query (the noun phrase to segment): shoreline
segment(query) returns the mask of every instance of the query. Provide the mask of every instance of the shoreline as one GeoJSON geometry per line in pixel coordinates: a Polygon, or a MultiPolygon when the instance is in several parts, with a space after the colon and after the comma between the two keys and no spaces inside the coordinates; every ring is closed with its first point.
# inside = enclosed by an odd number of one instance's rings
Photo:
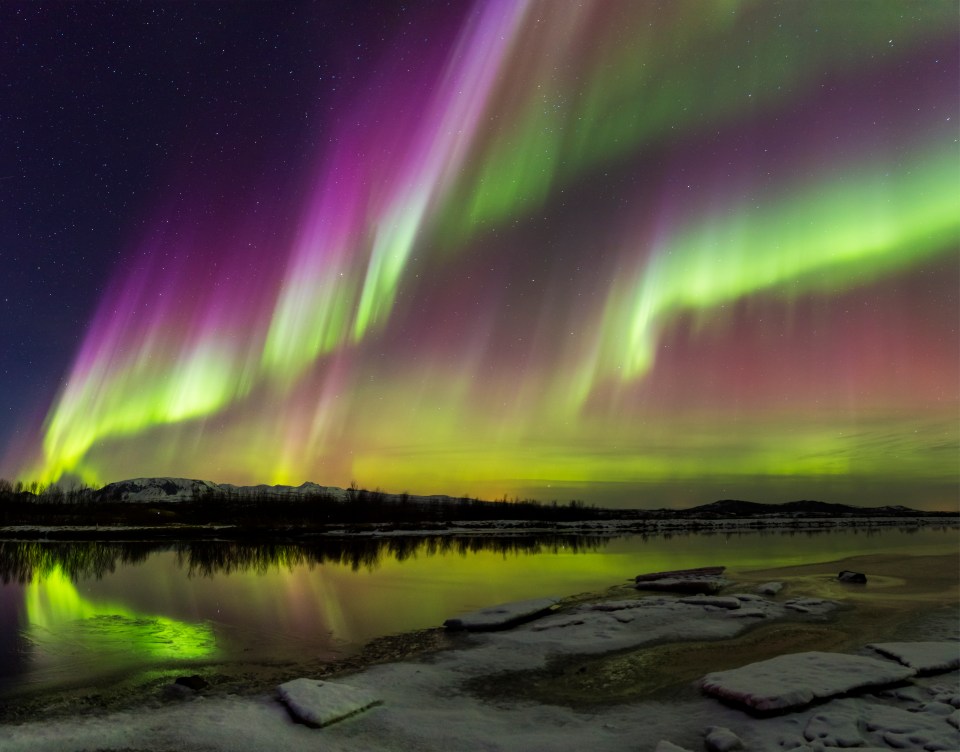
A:
{"type": "Polygon", "coordinates": [[[624,519],[570,521],[504,520],[459,521],[406,524],[380,522],[307,526],[244,526],[224,524],[106,525],[56,525],[28,524],[0,526],[0,541],[110,542],[189,542],[212,541],[258,542],[266,540],[286,540],[305,542],[328,539],[400,537],[564,535],[612,536],[677,534],[686,532],[713,533],[765,532],[787,534],[795,532],[826,532],[856,528],[868,529],[960,529],[960,516],[943,513],[937,515],[863,517],[791,517],[773,516],[726,518],[624,519]]]}
{"type": "MultiPolygon", "coordinates": [[[[840,604],[815,616],[792,614],[767,622],[741,625],[728,635],[730,620],[709,612],[699,618],[716,622],[720,632],[695,638],[698,629],[694,623],[686,639],[675,639],[679,627],[671,625],[656,639],[641,638],[636,644],[582,651],[583,645],[565,635],[544,654],[541,639],[526,645],[542,652],[542,662],[517,660],[518,638],[536,636],[538,621],[506,632],[463,633],[434,628],[375,639],[341,660],[330,663],[306,661],[295,666],[269,666],[246,672],[239,665],[233,678],[223,676],[207,690],[177,698],[156,685],[140,685],[146,692],[138,701],[89,707],[85,714],[60,713],[48,703],[40,717],[56,719],[58,724],[93,723],[116,717],[119,724],[135,723],[138,715],[175,717],[180,710],[188,715],[204,704],[258,707],[275,704],[273,689],[278,683],[299,676],[378,684],[372,677],[400,673],[407,678],[443,664],[456,665],[458,692],[472,704],[501,709],[535,707],[554,712],[621,714],[625,709],[667,703],[703,705],[706,701],[691,682],[706,673],[782,653],[819,649],[848,652],[872,641],[930,637],[956,623],[960,555],[876,554],[786,567],[730,572],[737,589],[746,592],[770,578],[784,582],[785,590],[770,600],[775,604],[800,597],[840,604]],[[840,569],[859,567],[871,577],[867,587],[844,585],[829,576],[840,569]],[[629,677],[639,675],[646,677],[643,687],[629,677]],[[484,650],[496,658],[487,661],[479,659],[484,650]]],[[[562,627],[565,618],[575,630],[576,614],[588,613],[593,606],[629,599],[667,602],[678,597],[639,593],[630,586],[615,585],[607,590],[563,598],[560,609],[550,617],[562,627]]],[[[29,737],[45,723],[22,718],[0,727],[29,737]]],[[[434,687],[421,685],[417,691],[430,693],[450,680],[447,676],[434,687]]],[[[41,700],[30,704],[24,710],[41,711],[41,700]]]]}

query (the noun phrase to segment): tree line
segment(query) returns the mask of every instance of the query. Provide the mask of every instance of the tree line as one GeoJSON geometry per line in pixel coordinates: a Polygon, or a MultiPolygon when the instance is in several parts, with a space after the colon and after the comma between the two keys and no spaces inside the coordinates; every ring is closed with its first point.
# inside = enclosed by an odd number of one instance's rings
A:
{"type": "Polygon", "coordinates": [[[78,485],[66,488],[56,485],[26,484],[0,479],[0,525],[144,525],[153,527],[220,524],[244,528],[315,527],[358,524],[389,524],[397,526],[504,520],[508,521],[559,522],[608,519],[615,516],[614,512],[573,500],[565,504],[517,498],[488,501],[467,497],[426,497],[366,490],[353,485],[342,494],[335,495],[324,489],[293,495],[276,492],[271,489],[205,489],[189,500],[124,501],[119,494],[78,485]]]}

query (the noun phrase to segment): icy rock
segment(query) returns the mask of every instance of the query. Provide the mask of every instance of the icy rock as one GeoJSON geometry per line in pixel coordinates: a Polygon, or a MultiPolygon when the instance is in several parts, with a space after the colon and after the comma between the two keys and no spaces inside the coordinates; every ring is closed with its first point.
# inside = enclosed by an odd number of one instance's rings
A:
{"type": "Polygon", "coordinates": [[[644,590],[662,590],[682,592],[714,594],[730,583],[721,576],[726,567],[704,567],[693,569],[668,571],[639,575],[635,578],[636,588],[644,590]]]}
{"type": "Polygon", "coordinates": [[[665,740],[661,740],[657,745],[654,752],[691,752],[691,751],[665,740]]]}
{"type": "Polygon", "coordinates": [[[717,593],[729,584],[729,581],[723,578],[695,577],[683,578],[666,578],[654,581],[646,581],[636,584],[636,589],[649,590],[660,590],[680,592],[707,593],[717,593]]]}
{"type": "Polygon", "coordinates": [[[736,703],[757,711],[765,712],[804,707],[814,701],[869,687],[880,687],[902,681],[916,674],[915,670],[886,661],[860,656],[821,652],[806,652],[780,656],[736,669],[711,673],[701,680],[701,688],[710,695],[736,703]]]}
{"type": "Polygon", "coordinates": [[[863,744],[863,740],[855,718],[836,712],[821,712],[811,717],[807,723],[803,733],[805,740],[843,748],[850,747],[857,747],[863,744]]]}
{"type": "Polygon", "coordinates": [[[933,701],[934,702],[925,703],[918,709],[927,715],[938,716],[945,718],[949,717],[954,711],[953,707],[945,703],[933,701]]]}
{"type": "Polygon", "coordinates": [[[640,582],[653,581],[665,578],[707,577],[721,576],[725,570],[725,566],[717,566],[715,567],[705,567],[681,570],[673,570],[650,573],[635,576],[635,582],[640,582]]]}
{"type": "Polygon", "coordinates": [[[773,596],[780,592],[783,587],[783,582],[769,582],[759,585],[757,588],[757,592],[763,595],[773,596]]]}
{"type": "Polygon", "coordinates": [[[739,609],[741,605],[739,600],[735,597],[707,596],[691,596],[678,599],[680,602],[689,605],[696,605],[711,606],[730,610],[739,609]]]}
{"type": "Polygon", "coordinates": [[[553,610],[560,599],[555,597],[542,598],[515,602],[493,606],[456,617],[448,619],[443,623],[446,628],[457,630],[491,630],[504,629],[546,614],[553,610]]]}
{"type": "Polygon", "coordinates": [[[713,726],[708,728],[705,738],[705,744],[709,752],[729,752],[733,750],[738,750],[743,748],[742,740],[733,732],[729,729],[724,727],[713,726]]]}
{"type": "Polygon", "coordinates": [[[741,609],[729,611],[726,615],[731,618],[766,618],[767,614],[760,608],[739,608],[741,609]]]}
{"type": "Polygon", "coordinates": [[[930,641],[928,642],[897,642],[875,643],[868,645],[872,649],[909,667],[916,669],[918,673],[925,674],[946,672],[960,667],[960,643],[949,641],[930,641]]]}
{"type": "Polygon", "coordinates": [[[869,704],[862,709],[862,728],[895,749],[924,750],[960,750],[960,733],[945,722],[942,716],[929,715],[922,712],[911,712],[895,707],[883,705],[869,704]]]}
{"type": "Polygon", "coordinates": [[[811,598],[796,598],[786,601],[783,605],[787,608],[802,613],[812,613],[816,610],[821,609],[824,605],[830,603],[821,599],[811,598]]]}
{"type": "Polygon", "coordinates": [[[589,609],[596,611],[610,612],[643,607],[648,602],[641,600],[624,601],[608,601],[589,605],[589,609]]]}
{"type": "Polygon", "coordinates": [[[954,685],[953,687],[941,685],[930,686],[930,689],[934,700],[950,704],[956,708],[960,708],[960,693],[958,693],[958,686],[954,685]]]}
{"type": "Polygon", "coordinates": [[[877,694],[881,697],[887,697],[908,702],[919,703],[923,701],[925,696],[922,688],[915,686],[904,687],[887,690],[877,694]]]}
{"type": "Polygon", "coordinates": [[[865,584],[868,582],[865,574],[847,570],[843,570],[838,574],[837,579],[841,582],[853,584],[865,584]]]}
{"type": "Polygon", "coordinates": [[[364,711],[382,702],[379,698],[365,690],[343,684],[305,678],[300,678],[279,685],[277,690],[281,698],[296,718],[309,725],[323,727],[364,711]]]}

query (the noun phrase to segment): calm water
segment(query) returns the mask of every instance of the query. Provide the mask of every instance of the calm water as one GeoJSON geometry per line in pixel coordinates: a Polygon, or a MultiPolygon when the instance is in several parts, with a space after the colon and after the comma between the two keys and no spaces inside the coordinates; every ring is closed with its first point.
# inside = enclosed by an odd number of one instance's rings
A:
{"type": "Polygon", "coordinates": [[[641,572],[722,564],[736,571],[799,564],[873,553],[949,553],[957,550],[957,529],[888,530],[804,533],[695,534],[652,537],[407,538],[331,540],[309,545],[36,543],[0,541],[0,693],[97,681],[98,677],[156,669],[184,669],[210,663],[297,660],[309,656],[332,659],[377,636],[438,625],[454,614],[496,603],[546,595],[566,595],[603,589],[623,582],[641,572]]]}

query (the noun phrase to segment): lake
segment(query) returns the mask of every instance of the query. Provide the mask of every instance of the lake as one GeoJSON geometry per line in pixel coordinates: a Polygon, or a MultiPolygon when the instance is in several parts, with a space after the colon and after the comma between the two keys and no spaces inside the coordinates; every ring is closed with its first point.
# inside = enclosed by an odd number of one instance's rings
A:
{"type": "Polygon", "coordinates": [[[563,596],[607,589],[644,572],[723,564],[735,571],[820,562],[873,553],[954,553],[958,544],[956,527],[841,529],[819,532],[764,531],[609,537],[536,535],[501,537],[410,536],[326,538],[311,544],[253,544],[226,542],[128,543],[0,541],[0,695],[96,684],[99,680],[145,672],[193,673],[198,667],[221,664],[297,662],[307,658],[330,660],[347,654],[374,637],[440,625],[446,617],[492,604],[547,595],[563,596]]]}

